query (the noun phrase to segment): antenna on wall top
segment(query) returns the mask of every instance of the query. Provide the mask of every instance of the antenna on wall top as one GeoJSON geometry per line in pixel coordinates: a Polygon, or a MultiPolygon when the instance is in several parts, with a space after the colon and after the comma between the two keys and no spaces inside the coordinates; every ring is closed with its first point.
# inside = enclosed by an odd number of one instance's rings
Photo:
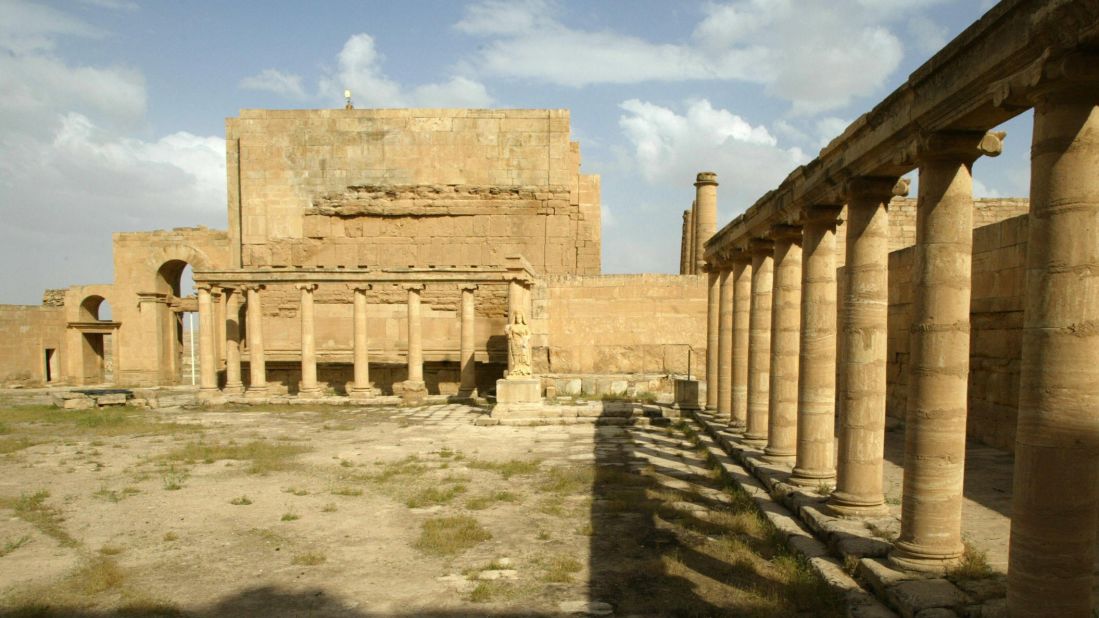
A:
{"type": "Polygon", "coordinates": [[[348,88],[344,90],[345,105],[345,109],[349,110],[353,109],[353,104],[351,98],[351,92],[348,88]]]}

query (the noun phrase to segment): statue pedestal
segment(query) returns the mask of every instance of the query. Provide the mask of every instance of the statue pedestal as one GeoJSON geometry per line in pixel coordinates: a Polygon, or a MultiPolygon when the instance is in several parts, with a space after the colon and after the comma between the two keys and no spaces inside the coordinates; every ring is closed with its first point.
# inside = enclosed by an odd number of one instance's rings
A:
{"type": "Polygon", "coordinates": [[[530,411],[541,407],[541,380],[537,378],[520,378],[518,379],[501,379],[496,381],[496,405],[493,409],[492,416],[497,418],[506,416],[510,413],[530,411]]]}
{"type": "Polygon", "coordinates": [[[701,409],[700,400],[700,384],[698,380],[682,379],[676,379],[674,382],[674,403],[672,407],[673,413],[675,417],[679,417],[683,412],[696,411],[701,409]]]}

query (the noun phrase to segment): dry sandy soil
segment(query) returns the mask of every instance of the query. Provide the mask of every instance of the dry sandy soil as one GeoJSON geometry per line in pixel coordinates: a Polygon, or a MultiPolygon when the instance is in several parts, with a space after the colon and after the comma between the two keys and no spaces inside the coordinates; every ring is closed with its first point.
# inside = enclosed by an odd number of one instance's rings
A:
{"type": "Polygon", "coordinates": [[[473,424],[486,410],[452,404],[418,407],[272,407],[146,410],[66,411],[43,407],[0,407],[0,616],[374,616],[559,615],[610,612],[619,615],[739,616],[842,615],[844,610],[826,586],[799,560],[778,550],[772,533],[747,498],[724,484],[676,427],[616,426],[482,427],[473,424]]]}

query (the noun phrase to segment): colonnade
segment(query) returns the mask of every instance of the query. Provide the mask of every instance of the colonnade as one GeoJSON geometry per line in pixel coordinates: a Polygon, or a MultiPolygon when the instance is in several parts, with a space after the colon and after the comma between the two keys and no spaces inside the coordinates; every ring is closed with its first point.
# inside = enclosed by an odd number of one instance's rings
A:
{"type": "MultiPolygon", "coordinates": [[[[750,227],[737,238],[719,238],[707,246],[707,270],[710,274],[708,339],[717,350],[707,376],[710,407],[776,464],[790,465],[790,483],[808,486],[835,484],[826,508],[839,517],[870,517],[887,513],[883,490],[890,199],[907,193],[907,181],[893,175],[848,178],[834,201],[794,203],[778,221],[750,227]],[[837,304],[836,229],[842,204],[847,206],[844,295],[837,304]],[[736,394],[748,367],[745,403],[736,394]],[[739,287],[750,278],[751,296],[739,287]]],[[[1099,512],[1099,486],[1093,480],[1099,461],[1099,246],[1099,106],[1095,82],[1063,82],[1035,94],[1025,312],[1008,577],[1008,600],[1012,615],[1090,615],[1099,512]]],[[[893,565],[938,573],[960,561],[964,550],[961,533],[965,458],[973,217],[972,167],[977,157],[999,155],[1005,134],[979,131],[940,131],[920,136],[905,157],[919,169],[912,321],[910,332],[911,363],[906,414],[901,533],[890,556],[893,565]]]]}
{"type": "MultiPolygon", "coordinates": [[[[218,394],[266,397],[269,393],[266,377],[266,355],[264,347],[263,294],[266,284],[256,283],[221,288],[209,283],[196,283],[199,316],[200,395],[210,397],[218,394]],[[245,297],[248,352],[250,380],[246,391],[241,376],[241,329],[238,323],[242,293],[245,297]],[[225,386],[218,389],[216,316],[224,314],[225,386]],[[221,289],[225,312],[215,310],[213,300],[214,289],[221,289]]],[[[374,394],[369,375],[367,292],[373,288],[370,283],[353,284],[353,381],[348,387],[348,395],[354,398],[367,398],[374,394]]],[[[301,381],[297,396],[305,398],[319,397],[322,392],[317,379],[317,354],[315,336],[314,294],[318,287],[318,283],[298,283],[301,338],[301,381]]],[[[459,394],[472,397],[476,390],[475,343],[475,283],[461,283],[457,285],[460,294],[460,379],[459,394]]],[[[401,286],[406,292],[408,334],[406,390],[420,391],[424,390],[421,297],[425,284],[404,282],[401,286]]],[[[511,287],[524,288],[514,282],[511,287]]]]}

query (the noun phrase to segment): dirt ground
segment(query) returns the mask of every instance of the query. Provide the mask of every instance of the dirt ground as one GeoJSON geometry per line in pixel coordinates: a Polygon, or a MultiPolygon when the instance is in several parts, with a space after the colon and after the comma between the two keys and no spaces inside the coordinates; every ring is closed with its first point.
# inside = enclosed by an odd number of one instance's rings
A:
{"type": "Polygon", "coordinates": [[[719,616],[843,615],[839,602],[804,563],[783,552],[749,500],[722,483],[683,433],[674,427],[614,426],[479,427],[473,424],[486,410],[452,404],[420,407],[254,407],[201,409],[70,411],[41,407],[0,407],[0,615],[55,616],[377,616],[556,615],[581,614],[719,616]]]}

